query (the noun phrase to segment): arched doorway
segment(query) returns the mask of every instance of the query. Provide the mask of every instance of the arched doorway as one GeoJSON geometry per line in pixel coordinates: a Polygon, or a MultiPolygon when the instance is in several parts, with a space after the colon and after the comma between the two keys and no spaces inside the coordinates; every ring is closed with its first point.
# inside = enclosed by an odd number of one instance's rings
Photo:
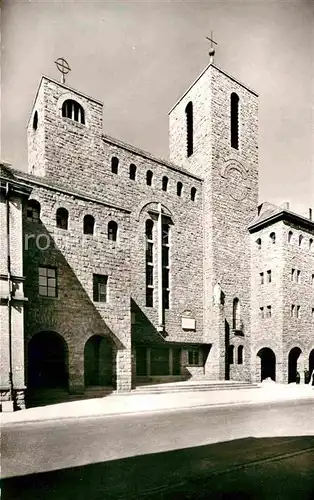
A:
{"type": "Polygon", "coordinates": [[[299,358],[302,352],[300,348],[296,347],[295,347],[290,350],[288,358],[288,383],[293,383],[297,381],[298,361],[299,358]]]}
{"type": "Polygon", "coordinates": [[[113,351],[111,339],[98,335],[94,335],[87,340],[84,350],[84,379],[85,387],[98,386],[113,386],[113,351]]]}
{"type": "Polygon", "coordinates": [[[55,332],[51,331],[42,331],[32,337],[28,345],[28,387],[32,389],[45,388],[67,388],[68,384],[68,352],[67,345],[62,336],[55,332]]]}
{"type": "Polygon", "coordinates": [[[269,348],[262,348],[257,354],[257,355],[260,359],[260,377],[261,381],[266,380],[264,379],[271,378],[274,382],[276,379],[276,358],[274,352],[269,348]]]}
{"type": "Polygon", "coordinates": [[[314,370],[314,350],[313,348],[309,355],[309,376],[311,377],[312,374],[314,370]]]}

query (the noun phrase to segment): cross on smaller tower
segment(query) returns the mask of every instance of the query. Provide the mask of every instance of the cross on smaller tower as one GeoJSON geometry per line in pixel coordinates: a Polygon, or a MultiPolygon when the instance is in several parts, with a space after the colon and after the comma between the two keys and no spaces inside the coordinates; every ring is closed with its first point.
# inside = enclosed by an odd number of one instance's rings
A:
{"type": "Polygon", "coordinates": [[[61,77],[61,83],[65,84],[65,75],[71,71],[71,69],[67,61],[63,58],[58,58],[55,62],[56,65],[62,76],[61,77]]]}
{"type": "Polygon", "coordinates": [[[214,61],[215,49],[214,44],[217,45],[217,43],[218,42],[214,41],[213,35],[213,31],[211,31],[211,35],[212,36],[208,37],[205,38],[211,42],[211,46],[209,51],[210,61],[211,65],[214,61]]]}

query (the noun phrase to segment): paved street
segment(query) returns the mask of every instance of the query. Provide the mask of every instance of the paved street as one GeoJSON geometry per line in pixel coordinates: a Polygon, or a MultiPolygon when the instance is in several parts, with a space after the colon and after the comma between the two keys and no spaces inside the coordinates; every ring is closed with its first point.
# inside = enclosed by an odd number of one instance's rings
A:
{"type": "Polygon", "coordinates": [[[294,498],[309,499],[314,497],[314,403],[299,401],[264,405],[215,408],[204,408],[133,415],[109,416],[85,419],[9,425],[4,426],[2,442],[2,476],[8,478],[2,483],[3,498],[19,498],[28,499],[88,499],[142,498],[146,491],[145,498],[266,498],[294,498]]]}

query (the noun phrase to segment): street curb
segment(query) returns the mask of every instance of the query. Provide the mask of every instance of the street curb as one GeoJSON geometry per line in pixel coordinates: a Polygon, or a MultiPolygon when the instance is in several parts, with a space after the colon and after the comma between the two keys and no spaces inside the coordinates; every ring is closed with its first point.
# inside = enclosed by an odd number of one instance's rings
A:
{"type": "Polygon", "coordinates": [[[140,415],[154,413],[174,412],[191,410],[199,408],[214,408],[234,406],[250,406],[272,404],[278,404],[290,402],[296,403],[308,401],[314,401],[314,395],[311,397],[303,397],[292,399],[292,398],[276,400],[248,401],[223,403],[199,404],[191,406],[166,408],[146,409],[142,410],[121,412],[107,413],[100,413],[92,415],[65,416],[46,418],[35,418],[31,420],[25,420],[1,422],[1,416],[0,419],[1,427],[18,425],[22,425],[32,424],[40,422],[45,423],[56,421],[78,420],[85,419],[119,417],[135,415],[140,415]]]}

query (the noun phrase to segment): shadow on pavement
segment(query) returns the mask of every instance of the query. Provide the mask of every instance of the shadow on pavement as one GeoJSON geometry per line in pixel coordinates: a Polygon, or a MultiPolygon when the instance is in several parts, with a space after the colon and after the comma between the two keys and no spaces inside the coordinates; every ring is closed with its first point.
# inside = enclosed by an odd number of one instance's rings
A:
{"type": "Polygon", "coordinates": [[[133,457],[60,470],[6,479],[2,481],[2,499],[45,500],[87,500],[144,499],[177,500],[181,499],[256,500],[291,499],[310,500],[314,499],[314,436],[303,436],[301,437],[249,438],[197,447],[133,457]]]}

